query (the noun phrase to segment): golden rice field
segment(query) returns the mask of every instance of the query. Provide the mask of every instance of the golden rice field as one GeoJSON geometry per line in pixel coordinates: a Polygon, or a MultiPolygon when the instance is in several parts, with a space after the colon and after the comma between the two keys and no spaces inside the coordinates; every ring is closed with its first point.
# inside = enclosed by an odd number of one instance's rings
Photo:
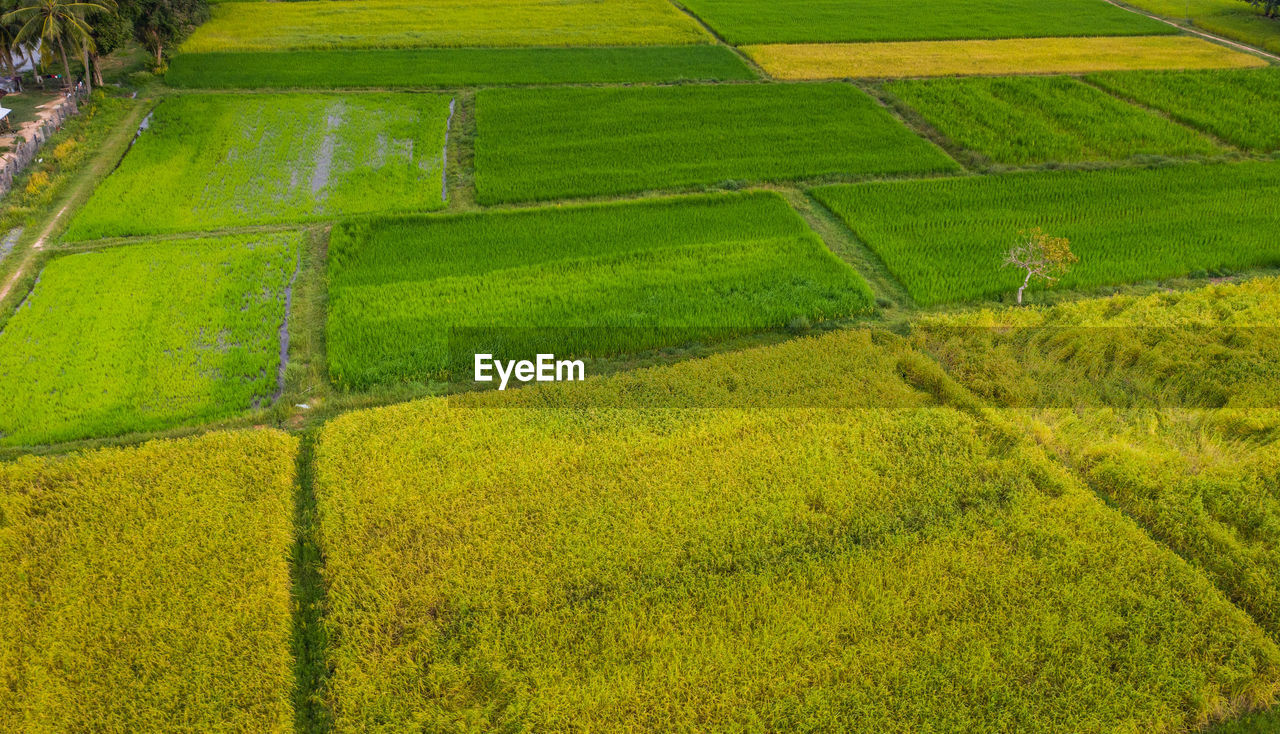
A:
{"type": "Polygon", "coordinates": [[[212,5],[212,19],[197,29],[182,47],[185,52],[226,52],[319,49],[461,47],[542,47],[672,45],[708,43],[713,39],[698,24],[665,0],[470,0],[429,0],[420,3],[401,0],[305,0],[298,2],[228,2],[212,5]]]}
{"type": "Polygon", "coordinates": [[[899,78],[962,75],[1023,74],[1165,69],[1210,69],[1260,67],[1268,65],[1264,59],[1190,36],[1156,36],[1148,37],[1058,38],[832,44],[783,44],[746,46],[741,49],[774,78],[788,80],[859,78],[899,78]]]}

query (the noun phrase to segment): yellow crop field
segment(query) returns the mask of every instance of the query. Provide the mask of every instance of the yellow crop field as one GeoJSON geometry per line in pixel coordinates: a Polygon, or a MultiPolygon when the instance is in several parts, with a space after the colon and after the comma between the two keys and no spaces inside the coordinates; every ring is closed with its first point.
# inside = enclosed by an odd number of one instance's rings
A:
{"type": "Polygon", "coordinates": [[[58,458],[25,457],[0,469],[0,731],[30,734],[70,732],[251,732],[267,734],[293,732],[293,668],[289,563],[293,537],[292,516],[297,439],[275,430],[212,433],[195,439],[153,442],[134,448],[104,450],[58,458]]]}
{"type": "Polygon", "coordinates": [[[1260,67],[1268,65],[1263,59],[1195,38],[1180,36],[1152,36],[1146,37],[1017,39],[837,44],[780,44],[745,46],[741,49],[774,78],[792,80],[856,78],[897,78],[960,75],[985,75],[1167,69],[1206,69],[1260,67]]]}
{"type": "Polygon", "coordinates": [[[299,1],[295,2],[231,2],[212,5],[210,21],[198,28],[183,46],[185,52],[270,51],[297,49],[619,46],[678,45],[712,42],[712,38],[697,23],[664,0],[427,0],[419,3],[402,0],[299,1]]]}

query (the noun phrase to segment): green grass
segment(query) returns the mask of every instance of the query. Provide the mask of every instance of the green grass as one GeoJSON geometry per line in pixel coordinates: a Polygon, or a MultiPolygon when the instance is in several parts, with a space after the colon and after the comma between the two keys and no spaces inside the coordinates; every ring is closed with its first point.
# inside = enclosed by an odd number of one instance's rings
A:
{"type": "Polygon", "coordinates": [[[354,50],[180,54],[171,62],[164,80],[172,86],[191,88],[316,88],[417,87],[510,84],[662,82],[689,80],[749,80],[757,77],[740,57],[724,46],[694,45],[663,47],[557,48],[354,50]]]}
{"type": "Polygon", "coordinates": [[[1014,268],[1002,268],[1004,258],[1024,230],[1041,226],[1049,235],[1067,237],[1080,261],[1060,280],[1059,288],[1078,289],[1280,265],[1280,240],[1275,239],[1276,203],[1280,190],[1280,165],[1266,161],[1211,165],[1188,164],[1149,169],[1037,172],[928,181],[877,182],[815,189],[814,194],[847,222],[860,238],[877,253],[918,304],[927,305],[1009,296],[1024,279],[1014,268]]]}
{"type": "Polygon", "coordinates": [[[465,47],[557,47],[582,46],[669,45],[709,43],[712,39],[697,23],[664,0],[424,0],[348,0],[338,3],[323,0],[304,2],[227,2],[212,6],[212,19],[198,28],[182,46],[183,52],[292,50],[297,49],[465,47]]]}
{"type": "Polygon", "coordinates": [[[216,433],[189,440],[159,442],[50,459],[24,458],[0,466],[0,625],[0,730],[35,734],[77,731],[122,732],[292,732],[289,567],[295,439],[274,430],[248,433],[216,433]]]}
{"type": "Polygon", "coordinates": [[[958,147],[974,152],[979,162],[1013,165],[1131,159],[1140,156],[1180,156],[1209,155],[1223,151],[1213,141],[1157,114],[1126,103],[1070,77],[1026,77],[992,78],[976,77],[894,82],[884,88],[911,108],[958,147]]]}
{"type": "Polygon", "coordinates": [[[1088,80],[1116,93],[1167,113],[1172,117],[1207,131],[1221,139],[1248,151],[1265,152],[1280,151],[1280,69],[1199,72],[1140,72],[1090,75],[1088,80]]]}
{"type": "Polygon", "coordinates": [[[1201,576],[1075,482],[1030,445],[968,413],[939,405],[900,378],[908,355],[877,346],[865,331],[843,333],[576,385],[458,400],[440,399],[345,415],[325,425],[317,450],[318,535],[325,556],[332,676],[329,694],[337,731],[387,730],[834,731],[1096,732],[1181,730],[1234,707],[1274,697],[1280,677],[1280,650],[1201,576]],[[549,393],[570,404],[648,384],[654,393],[697,401],[703,390],[774,409],[651,410],[643,392],[625,408],[582,410],[525,409],[549,393]],[[838,394],[854,410],[782,408],[815,392],[838,394]],[[886,394],[915,410],[877,410],[886,394]]]}
{"type": "Polygon", "coordinates": [[[1280,641],[1280,409],[1280,328],[1280,279],[1268,278],[1180,293],[1081,301],[1048,308],[963,314],[929,320],[916,334],[957,379],[994,404],[1020,408],[1017,414],[1037,425],[1033,432],[1067,458],[1100,494],[1143,523],[1158,538],[1203,570],[1230,598],[1280,641]]]}
{"type": "Polygon", "coordinates": [[[58,257],[47,263],[32,293],[0,333],[0,444],[34,444],[161,429],[182,423],[226,417],[266,402],[276,389],[279,358],[278,330],[284,317],[284,290],[295,271],[300,237],[291,233],[225,239],[161,242],[58,257]]]}
{"type": "Polygon", "coordinates": [[[1252,7],[1242,0],[1127,0],[1127,4],[1181,22],[1190,16],[1192,26],[1275,53],[1280,53],[1280,20],[1265,18],[1259,9],[1252,7]]]}
{"type": "Polygon", "coordinates": [[[1169,26],[1096,0],[1058,0],[1032,5],[1020,0],[986,0],[978,4],[956,0],[926,4],[905,4],[892,0],[864,0],[852,6],[845,0],[681,0],[690,9],[719,34],[733,44],[980,39],[1035,37],[1148,35],[1176,32],[1169,26]]]}
{"type": "Polygon", "coordinates": [[[412,219],[388,219],[336,228],[330,243],[330,291],[327,344],[330,376],[341,387],[358,390],[380,385],[441,379],[472,379],[474,353],[488,351],[504,359],[531,358],[540,353],[607,357],[869,312],[872,294],[856,273],[832,254],[780,197],[773,194],[740,194],[636,203],[412,219]]]}
{"type": "Polygon", "coordinates": [[[440,95],[385,94],[315,95],[180,95],[158,105],[150,124],[121,164],[75,217],[66,236],[72,241],[111,236],[200,231],[238,225],[304,221],[388,210],[418,211],[442,208],[443,155],[450,98],[440,95]]]}
{"type": "Polygon", "coordinates": [[[934,146],[918,138],[863,92],[843,83],[781,85],[688,86],[651,88],[583,88],[483,90],[477,94],[476,187],[480,203],[536,200],[715,185],[733,181],[778,181],[830,176],[869,176],[955,170],[956,165],[934,146]]]}

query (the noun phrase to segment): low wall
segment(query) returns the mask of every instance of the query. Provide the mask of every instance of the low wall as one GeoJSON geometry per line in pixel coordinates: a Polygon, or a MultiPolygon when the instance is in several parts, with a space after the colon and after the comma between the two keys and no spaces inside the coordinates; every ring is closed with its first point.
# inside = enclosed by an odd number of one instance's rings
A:
{"type": "Polygon", "coordinates": [[[48,110],[47,115],[34,129],[27,127],[25,137],[18,135],[12,148],[0,157],[0,197],[8,193],[15,177],[23,171],[36,157],[43,146],[62,126],[67,119],[78,112],[80,103],[83,99],[83,93],[76,93],[67,96],[56,106],[48,110]]]}

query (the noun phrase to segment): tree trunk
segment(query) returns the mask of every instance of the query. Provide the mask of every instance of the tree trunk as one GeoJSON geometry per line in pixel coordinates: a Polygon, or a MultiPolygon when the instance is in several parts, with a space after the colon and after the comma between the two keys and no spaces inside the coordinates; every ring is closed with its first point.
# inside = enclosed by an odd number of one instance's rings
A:
{"type": "Polygon", "coordinates": [[[91,81],[92,71],[90,63],[90,56],[87,44],[82,43],[81,47],[82,53],[82,60],[85,72],[84,77],[87,93],[92,93],[92,83],[91,81]]]}
{"type": "Polygon", "coordinates": [[[1017,291],[1017,303],[1019,306],[1023,305],[1023,298],[1024,292],[1028,286],[1031,278],[1031,273],[1028,272],[1023,284],[1017,291]]]}
{"type": "Polygon", "coordinates": [[[71,84],[71,72],[64,44],[60,38],[58,44],[64,66],[65,76],[64,85],[69,88],[71,84]]]}
{"type": "Polygon", "coordinates": [[[100,64],[101,57],[96,54],[91,54],[90,58],[93,68],[93,83],[100,87],[104,85],[100,64]]]}

